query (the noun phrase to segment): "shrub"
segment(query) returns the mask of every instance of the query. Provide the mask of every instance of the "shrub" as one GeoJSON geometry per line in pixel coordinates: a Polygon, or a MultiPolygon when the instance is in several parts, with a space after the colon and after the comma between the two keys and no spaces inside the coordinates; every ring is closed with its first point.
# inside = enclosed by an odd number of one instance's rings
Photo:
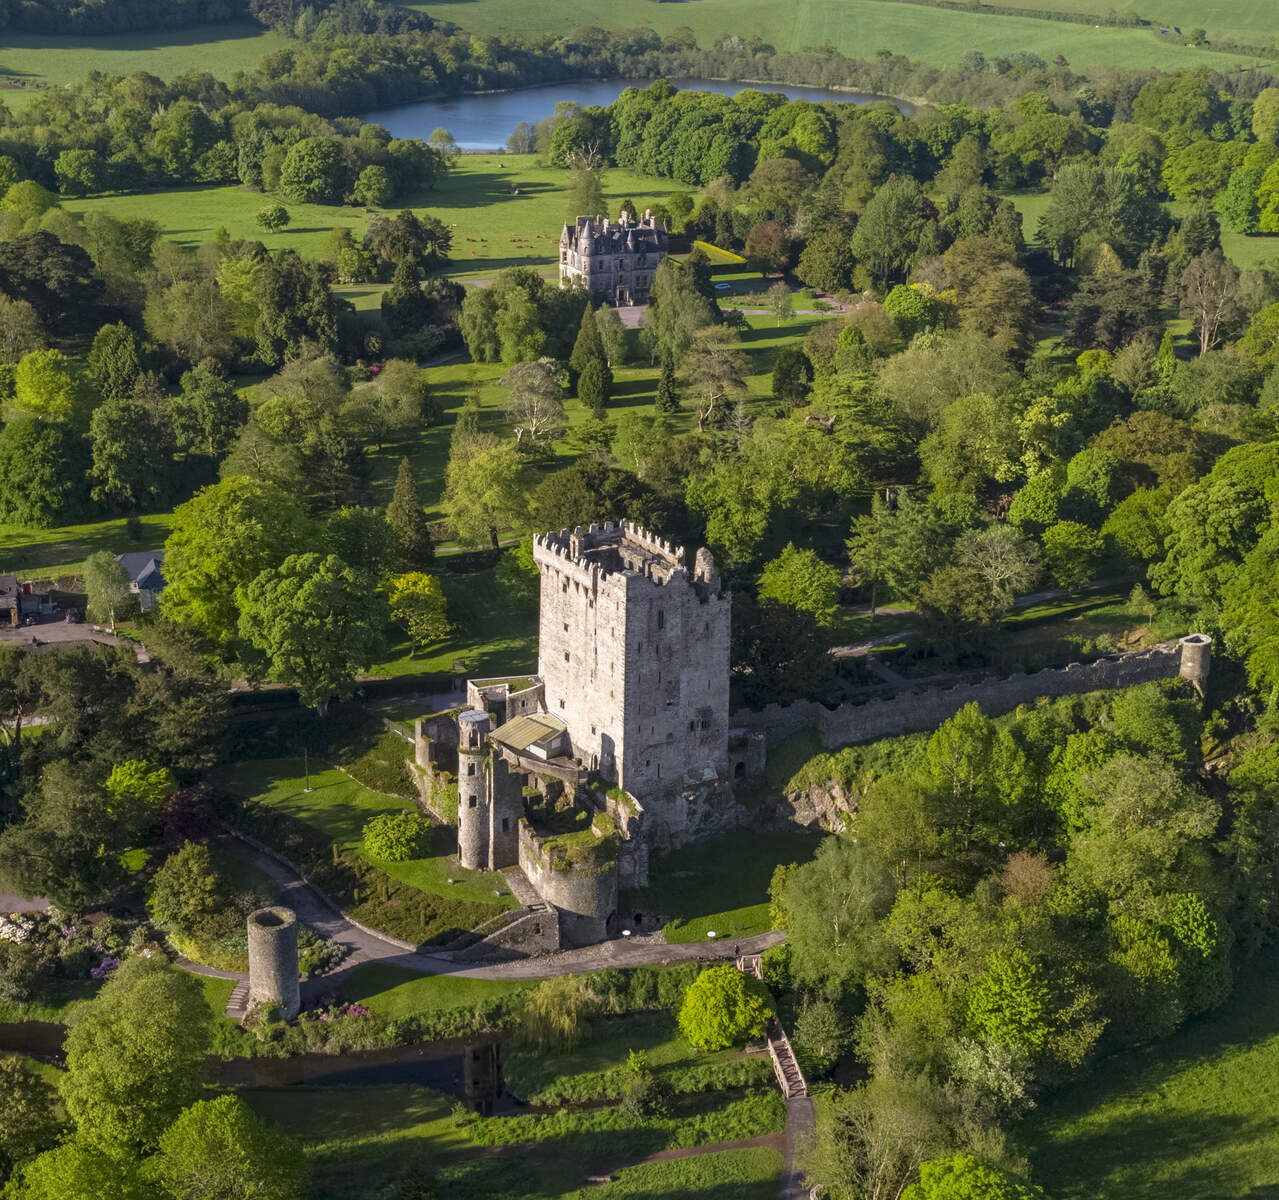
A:
{"type": "Polygon", "coordinates": [[[428,827],[427,823],[418,813],[405,811],[398,813],[380,813],[371,818],[364,826],[362,837],[363,850],[373,859],[391,862],[405,861],[416,856],[428,827]]]}
{"type": "Polygon", "coordinates": [[[770,1014],[768,1005],[757,991],[748,987],[746,977],[733,966],[724,965],[711,968],[698,977],[688,988],[678,1018],[680,1029],[691,1045],[704,1050],[724,1049],[763,1034],[770,1014]]]}
{"type": "Polygon", "coordinates": [[[569,976],[558,976],[543,980],[530,995],[525,1006],[521,1034],[524,1040],[542,1050],[566,1050],[578,1045],[590,1029],[586,1019],[594,998],[585,980],[569,976]]]}

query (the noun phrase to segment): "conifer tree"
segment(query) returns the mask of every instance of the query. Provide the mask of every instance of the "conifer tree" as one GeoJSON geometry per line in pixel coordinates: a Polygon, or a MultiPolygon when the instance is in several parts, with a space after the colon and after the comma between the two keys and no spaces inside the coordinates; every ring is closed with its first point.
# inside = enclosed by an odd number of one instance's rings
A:
{"type": "Polygon", "coordinates": [[[602,416],[611,394],[611,388],[613,380],[612,373],[602,358],[589,360],[581,374],[578,385],[578,395],[583,404],[590,409],[597,418],[602,416]]]}
{"type": "Polygon", "coordinates": [[[415,569],[433,559],[433,549],[426,520],[408,459],[402,458],[399,465],[395,487],[386,518],[392,537],[392,558],[405,570],[415,569]]]}
{"type": "Polygon", "coordinates": [[[573,371],[580,375],[591,361],[603,361],[605,357],[603,345],[597,327],[593,308],[588,304],[584,310],[580,327],[570,358],[570,365],[573,371]]]}
{"type": "Polygon", "coordinates": [[[679,401],[676,389],[676,377],[674,359],[669,353],[664,356],[656,396],[656,408],[658,412],[665,414],[672,414],[679,410],[679,401]]]}

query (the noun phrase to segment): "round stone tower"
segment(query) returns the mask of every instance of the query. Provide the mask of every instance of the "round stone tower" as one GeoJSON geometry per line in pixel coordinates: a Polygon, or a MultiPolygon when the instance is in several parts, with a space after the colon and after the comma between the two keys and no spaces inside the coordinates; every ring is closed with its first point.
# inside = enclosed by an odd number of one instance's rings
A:
{"type": "Polygon", "coordinates": [[[1185,636],[1179,640],[1180,652],[1179,675],[1191,681],[1201,697],[1205,692],[1211,661],[1212,638],[1209,634],[1197,633],[1185,636]]]}
{"type": "Polygon", "coordinates": [[[490,730],[490,716],[485,710],[471,710],[458,715],[458,852],[461,865],[468,869],[487,869],[489,861],[489,806],[487,780],[487,741],[490,730]]]}
{"type": "Polygon", "coordinates": [[[297,1017],[300,1007],[297,940],[298,933],[296,913],[287,907],[276,906],[256,910],[247,918],[247,931],[249,966],[249,1005],[273,1003],[279,1004],[284,1021],[297,1017]]]}

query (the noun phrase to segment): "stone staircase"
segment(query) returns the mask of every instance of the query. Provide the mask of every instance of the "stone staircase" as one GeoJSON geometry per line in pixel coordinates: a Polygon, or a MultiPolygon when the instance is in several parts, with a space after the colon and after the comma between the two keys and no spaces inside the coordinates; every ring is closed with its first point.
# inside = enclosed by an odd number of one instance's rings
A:
{"type": "MultiPolygon", "coordinates": [[[[788,1038],[777,1018],[771,1018],[767,1030],[767,1043],[777,1079],[784,1096],[788,1101],[808,1097],[807,1086],[788,1038]]],[[[761,955],[749,955],[736,958],[737,969],[762,981],[761,955]]]]}
{"type": "Polygon", "coordinates": [[[242,1020],[248,1010],[249,994],[249,985],[246,979],[236,983],[228,1000],[225,1012],[226,1017],[233,1020],[242,1020]]]}

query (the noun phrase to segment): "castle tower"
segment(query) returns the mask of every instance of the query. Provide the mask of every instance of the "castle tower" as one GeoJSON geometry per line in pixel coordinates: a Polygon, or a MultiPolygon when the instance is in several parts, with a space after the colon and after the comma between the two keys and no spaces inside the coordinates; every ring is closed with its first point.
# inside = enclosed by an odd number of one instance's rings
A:
{"type": "Polygon", "coordinates": [[[1211,663],[1212,639],[1210,635],[1200,633],[1187,635],[1179,639],[1180,653],[1179,675],[1191,681],[1200,696],[1204,695],[1211,663]]]}
{"type": "Polygon", "coordinates": [[[247,917],[247,932],[249,967],[249,1005],[274,1003],[279,1005],[284,1020],[292,1020],[300,1011],[296,914],[287,907],[277,906],[256,910],[247,917]]]}
{"type": "Polygon", "coordinates": [[[608,523],[534,537],[534,557],[540,573],[539,675],[543,681],[547,710],[567,724],[574,757],[641,799],[661,794],[689,771],[710,766],[724,779],[727,769],[730,598],[721,593],[718,574],[709,551],[699,551],[693,576],[686,569],[684,550],[627,523],[608,523]]]}
{"type": "Polygon", "coordinates": [[[459,714],[458,721],[458,853],[462,867],[481,871],[489,867],[490,853],[490,812],[488,778],[488,736],[490,732],[490,717],[486,711],[472,710],[459,714]]]}

